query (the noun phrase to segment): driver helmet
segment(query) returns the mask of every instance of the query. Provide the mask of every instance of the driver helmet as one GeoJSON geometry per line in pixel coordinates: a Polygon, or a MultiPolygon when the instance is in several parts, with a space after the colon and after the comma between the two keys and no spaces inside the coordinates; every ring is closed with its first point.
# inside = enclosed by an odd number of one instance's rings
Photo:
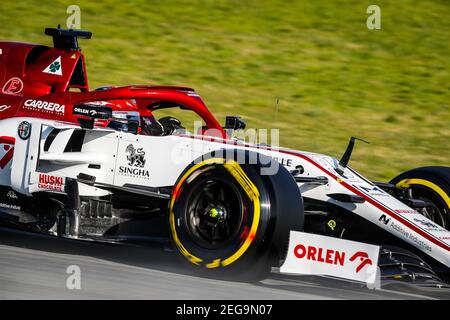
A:
{"type": "MultiPolygon", "coordinates": [[[[139,108],[136,101],[133,99],[122,99],[118,100],[95,101],[93,104],[99,105],[104,107],[108,107],[112,109],[112,119],[104,120],[97,119],[96,124],[105,127],[113,128],[113,129],[121,131],[128,131],[128,125],[129,121],[135,121],[139,123],[138,133],[145,135],[153,135],[158,136],[163,135],[164,131],[163,125],[155,118],[150,110],[146,108],[139,108]]],[[[95,89],[95,91],[99,91],[108,90],[117,87],[111,86],[106,86],[95,89]]]]}

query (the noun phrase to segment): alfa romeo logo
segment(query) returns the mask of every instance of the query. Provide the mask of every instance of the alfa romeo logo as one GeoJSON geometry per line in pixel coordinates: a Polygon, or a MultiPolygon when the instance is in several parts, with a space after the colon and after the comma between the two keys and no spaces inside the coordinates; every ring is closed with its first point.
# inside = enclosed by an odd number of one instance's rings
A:
{"type": "Polygon", "coordinates": [[[61,66],[59,62],[57,61],[53,62],[49,67],[49,68],[52,73],[56,73],[60,68],[61,66]]]}
{"type": "Polygon", "coordinates": [[[24,140],[26,140],[30,137],[31,133],[31,127],[32,127],[30,123],[26,121],[24,121],[20,123],[18,127],[18,133],[20,138],[24,140]]]}
{"type": "Polygon", "coordinates": [[[45,73],[51,74],[53,75],[57,75],[61,76],[62,74],[61,56],[60,56],[57,58],[49,65],[42,71],[45,73]]]}

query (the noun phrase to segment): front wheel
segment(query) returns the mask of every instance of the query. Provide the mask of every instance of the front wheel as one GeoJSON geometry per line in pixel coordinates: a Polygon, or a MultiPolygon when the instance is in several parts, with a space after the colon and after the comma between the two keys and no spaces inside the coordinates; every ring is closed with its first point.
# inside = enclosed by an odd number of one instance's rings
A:
{"type": "Polygon", "coordinates": [[[242,281],[256,281],[266,277],[272,266],[277,266],[279,258],[284,258],[287,251],[289,230],[303,230],[303,204],[299,188],[290,174],[285,168],[267,157],[247,151],[234,151],[232,152],[214,152],[196,161],[186,168],[174,187],[170,205],[170,223],[172,240],[180,255],[196,270],[207,276],[231,279],[242,281]],[[273,174],[261,175],[261,170],[266,166],[276,166],[277,168],[273,174]],[[237,162],[237,159],[257,159],[257,163],[249,164],[246,160],[237,162]]]}
{"type": "Polygon", "coordinates": [[[424,167],[410,170],[401,174],[390,182],[398,187],[409,189],[413,198],[423,200],[431,204],[431,206],[423,213],[426,217],[446,229],[450,231],[450,167],[443,167],[436,166],[432,167],[424,167]]]}

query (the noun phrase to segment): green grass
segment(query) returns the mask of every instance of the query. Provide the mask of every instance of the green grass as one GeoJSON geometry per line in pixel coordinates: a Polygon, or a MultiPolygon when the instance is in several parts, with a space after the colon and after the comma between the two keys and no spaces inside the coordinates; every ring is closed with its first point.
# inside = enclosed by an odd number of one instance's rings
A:
{"type": "Polygon", "coordinates": [[[2,0],[0,4],[0,38],[50,44],[52,40],[42,34],[45,26],[65,25],[67,5],[77,3],[82,9],[82,28],[94,31],[93,39],[81,43],[86,56],[91,87],[109,84],[154,84],[185,85],[197,88],[212,112],[222,121],[228,114],[244,116],[249,127],[281,128],[281,145],[294,148],[340,156],[345,148],[349,136],[354,135],[370,141],[370,145],[358,145],[350,164],[371,179],[390,179],[402,170],[425,165],[450,165],[450,107],[450,4],[447,0],[421,1],[406,0],[392,1],[375,1],[382,9],[382,30],[366,29],[366,7],[373,2],[343,0],[339,1],[271,1],[267,0],[139,1],[110,0],[101,2],[64,0],[23,1],[2,0]],[[276,98],[280,101],[278,113],[274,113],[276,98]]]}

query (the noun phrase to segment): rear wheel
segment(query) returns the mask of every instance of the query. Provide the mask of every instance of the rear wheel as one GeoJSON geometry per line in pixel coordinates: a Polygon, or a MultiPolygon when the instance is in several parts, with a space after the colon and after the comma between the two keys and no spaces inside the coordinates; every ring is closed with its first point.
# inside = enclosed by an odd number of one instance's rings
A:
{"type": "Polygon", "coordinates": [[[303,205],[299,189],[289,172],[283,167],[269,158],[258,154],[256,164],[251,164],[247,161],[253,153],[236,150],[232,152],[220,152],[212,153],[193,163],[182,173],[174,188],[170,205],[170,221],[172,240],[180,255],[196,270],[207,276],[246,281],[255,281],[266,277],[272,266],[278,266],[279,258],[284,258],[287,251],[289,230],[303,230],[303,205]],[[279,166],[273,175],[261,175],[261,169],[271,165],[279,166]],[[239,162],[234,159],[243,159],[239,162]]]}
{"type": "Polygon", "coordinates": [[[402,173],[390,182],[400,188],[410,189],[411,196],[415,199],[423,200],[431,204],[423,213],[426,217],[446,229],[450,231],[450,167],[437,167],[424,167],[415,169],[402,173]]]}

